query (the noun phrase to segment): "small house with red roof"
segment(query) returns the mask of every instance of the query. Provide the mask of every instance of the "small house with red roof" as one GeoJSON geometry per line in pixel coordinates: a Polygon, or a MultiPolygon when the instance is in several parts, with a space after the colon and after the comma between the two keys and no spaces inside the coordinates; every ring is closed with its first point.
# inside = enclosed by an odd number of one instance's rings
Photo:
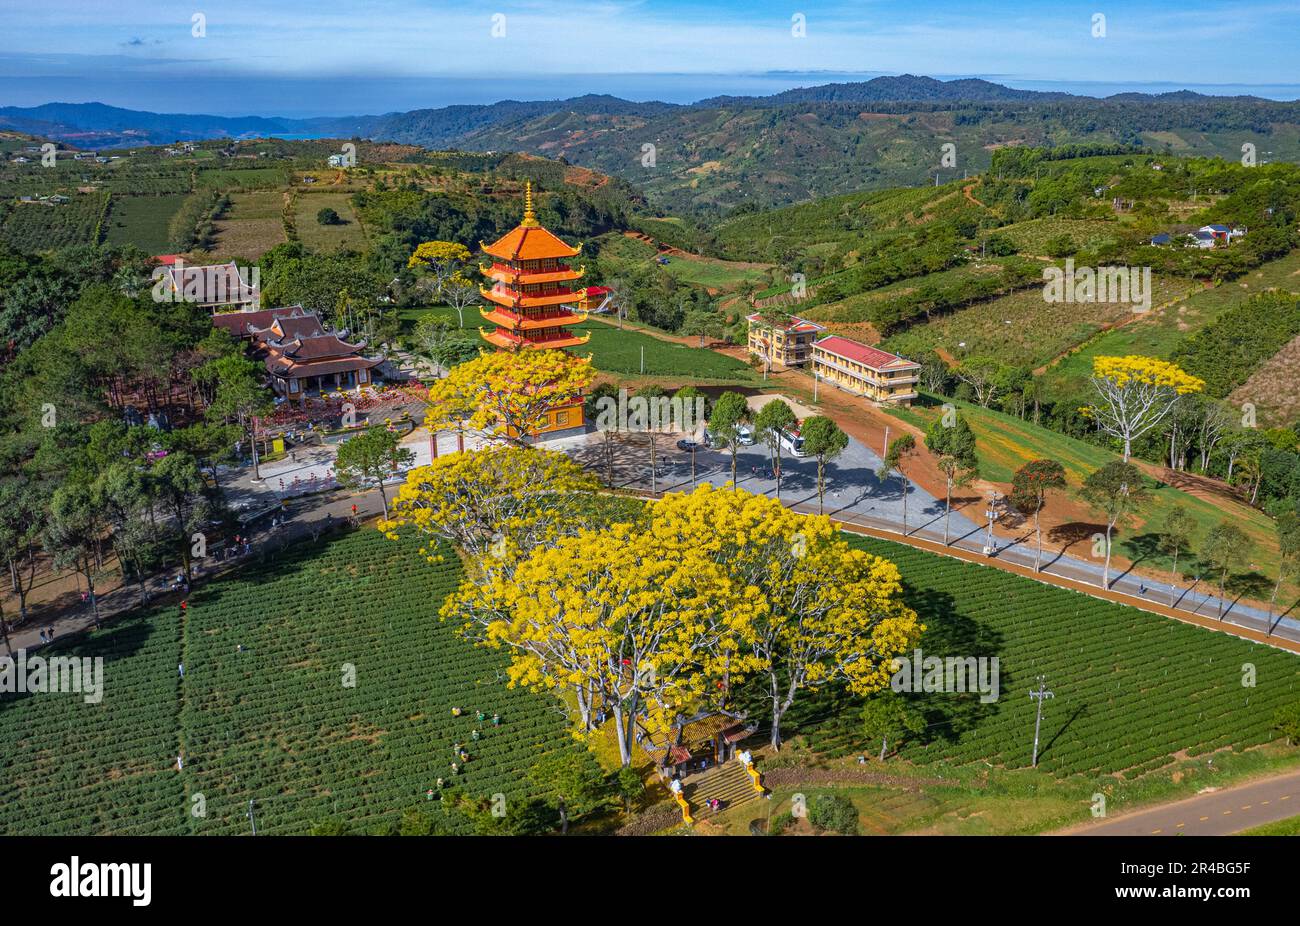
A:
{"type": "Polygon", "coordinates": [[[843,390],[881,404],[908,405],[917,397],[916,386],[919,378],[920,364],[846,337],[831,335],[815,342],[812,346],[813,373],[820,381],[829,383],[843,390]]]}
{"type": "Polygon", "coordinates": [[[748,352],[772,365],[789,368],[805,365],[811,358],[811,346],[816,336],[826,329],[820,324],[791,315],[769,311],[755,313],[747,317],[748,327],[748,352]]]}

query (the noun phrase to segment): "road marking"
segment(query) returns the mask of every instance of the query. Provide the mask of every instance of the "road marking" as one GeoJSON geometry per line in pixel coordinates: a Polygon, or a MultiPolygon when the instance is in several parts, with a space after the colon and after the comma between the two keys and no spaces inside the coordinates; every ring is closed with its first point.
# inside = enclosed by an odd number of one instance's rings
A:
{"type": "Polygon", "coordinates": [[[1222,815],[1229,815],[1233,812],[1230,810],[1225,810],[1222,815]]]}
{"type": "Polygon", "coordinates": [[[1280,796],[1279,800],[1285,800],[1289,799],[1291,795],[1285,795],[1281,797],[1280,796]]]}
{"type": "Polygon", "coordinates": [[[1267,805],[1271,802],[1268,800],[1264,800],[1260,802],[1263,805],[1267,805]]]}
{"type": "Polygon", "coordinates": [[[1176,828],[1183,828],[1186,824],[1184,823],[1179,823],[1176,828]]]}
{"type": "Polygon", "coordinates": [[[1244,805],[1241,809],[1244,811],[1251,809],[1251,805],[1244,805]]]}
{"type": "Polygon", "coordinates": [[[1207,816],[1202,816],[1201,818],[1200,816],[1200,821],[1205,821],[1209,819],[1209,817],[1207,816]]]}
{"type": "Polygon", "coordinates": [[[1152,835],[1157,835],[1161,833],[1162,831],[1161,829],[1157,829],[1152,832],[1152,835]]]}

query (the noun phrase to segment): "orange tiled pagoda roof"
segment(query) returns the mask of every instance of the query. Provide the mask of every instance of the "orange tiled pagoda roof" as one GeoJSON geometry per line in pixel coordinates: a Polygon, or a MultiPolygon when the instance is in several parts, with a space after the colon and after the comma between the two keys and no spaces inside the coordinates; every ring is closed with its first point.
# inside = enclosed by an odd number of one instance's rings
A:
{"type": "MultiPolygon", "coordinates": [[[[543,308],[581,301],[584,297],[584,290],[567,290],[542,294],[530,294],[516,291],[499,284],[489,289],[480,286],[481,296],[490,301],[509,308],[543,308]]],[[[581,317],[574,320],[581,321],[581,317]]]]}
{"type": "Polygon", "coordinates": [[[564,311],[540,314],[522,315],[500,308],[480,308],[480,313],[483,318],[499,326],[513,331],[545,329],[559,326],[575,324],[585,320],[585,315],[564,311]]]}
{"type": "Polygon", "coordinates": [[[584,276],[585,268],[574,269],[567,267],[558,270],[532,272],[505,265],[495,263],[489,266],[480,265],[480,272],[487,278],[504,283],[542,284],[546,283],[576,281],[584,276]]]}
{"type": "Polygon", "coordinates": [[[581,246],[570,247],[538,222],[532,208],[531,183],[526,186],[525,213],[520,225],[491,244],[479,243],[482,250],[493,257],[512,262],[575,257],[581,250],[581,246]]]}
{"type": "Polygon", "coordinates": [[[590,332],[582,336],[576,335],[571,332],[562,330],[553,335],[544,337],[521,337],[499,328],[493,332],[480,329],[480,335],[487,342],[501,349],[507,350],[532,349],[552,349],[579,346],[586,343],[590,338],[590,332]]]}

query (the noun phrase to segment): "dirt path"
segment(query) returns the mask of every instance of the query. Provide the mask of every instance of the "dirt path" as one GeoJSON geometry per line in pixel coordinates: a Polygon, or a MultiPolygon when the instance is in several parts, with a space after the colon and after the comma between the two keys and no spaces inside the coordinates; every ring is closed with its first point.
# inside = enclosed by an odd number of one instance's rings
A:
{"type": "Polygon", "coordinates": [[[982,208],[988,208],[984,203],[976,198],[972,193],[973,189],[983,181],[978,180],[965,186],[962,191],[964,198],[970,202],[982,208]]]}

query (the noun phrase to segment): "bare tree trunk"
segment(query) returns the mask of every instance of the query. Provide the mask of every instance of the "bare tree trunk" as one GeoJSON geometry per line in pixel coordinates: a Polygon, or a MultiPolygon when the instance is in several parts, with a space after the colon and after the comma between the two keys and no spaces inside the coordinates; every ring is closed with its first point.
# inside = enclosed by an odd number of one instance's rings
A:
{"type": "Polygon", "coordinates": [[[1111,558],[1111,537],[1113,526],[1113,522],[1109,522],[1107,526],[1105,558],[1103,574],[1103,587],[1109,589],[1110,585],[1109,580],[1109,574],[1111,558]]]}
{"type": "Polygon", "coordinates": [[[1040,503],[1035,510],[1035,528],[1037,545],[1034,570],[1036,574],[1041,571],[1042,537],[1040,523],[1040,511],[1042,506],[1040,503]]]}
{"type": "Polygon", "coordinates": [[[951,497],[952,479],[948,478],[946,482],[946,500],[945,511],[944,534],[944,545],[949,546],[950,530],[951,497]]]}
{"type": "Polygon", "coordinates": [[[1173,557],[1173,564],[1171,570],[1171,574],[1170,583],[1171,587],[1170,596],[1170,607],[1175,607],[1177,588],[1177,570],[1178,552],[1175,551],[1173,557]]]}

